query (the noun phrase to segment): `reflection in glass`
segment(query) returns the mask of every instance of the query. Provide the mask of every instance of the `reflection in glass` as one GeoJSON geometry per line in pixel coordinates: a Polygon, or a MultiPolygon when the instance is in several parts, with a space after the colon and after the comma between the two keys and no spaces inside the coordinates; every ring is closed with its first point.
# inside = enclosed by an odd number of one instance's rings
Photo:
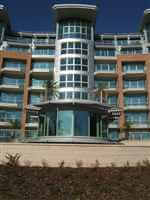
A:
{"type": "Polygon", "coordinates": [[[58,126],[57,135],[60,136],[72,136],[73,132],[73,111],[59,111],[58,114],[58,126]]]}
{"type": "Polygon", "coordinates": [[[74,132],[75,136],[88,136],[88,112],[82,111],[75,111],[74,114],[75,112],[74,117],[75,118],[74,125],[74,132]]]}

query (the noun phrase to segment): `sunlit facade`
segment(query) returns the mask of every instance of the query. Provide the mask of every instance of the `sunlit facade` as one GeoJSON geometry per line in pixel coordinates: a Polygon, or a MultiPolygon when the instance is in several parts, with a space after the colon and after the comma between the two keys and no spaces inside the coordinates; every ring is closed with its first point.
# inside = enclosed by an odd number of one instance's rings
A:
{"type": "Polygon", "coordinates": [[[39,131],[39,135],[45,141],[56,141],[56,137],[59,141],[78,141],[77,138],[88,141],[90,139],[94,140],[101,139],[118,140],[121,134],[120,131],[126,121],[131,123],[129,134],[129,139],[150,139],[149,129],[150,89],[150,72],[149,68],[150,50],[150,9],[145,10],[141,25],[141,29],[138,33],[116,34],[102,34],[96,33],[95,27],[96,21],[96,15],[99,11],[95,5],[77,4],[57,4],[52,7],[55,14],[55,18],[56,28],[55,33],[42,33],[16,32],[12,31],[11,25],[9,19],[7,9],[1,5],[0,10],[0,114],[0,129],[11,129],[16,122],[16,128],[20,128],[25,135],[30,137],[34,131],[39,131]],[[58,83],[58,96],[44,101],[45,83],[52,79],[58,83]],[[110,122],[110,107],[118,108],[122,111],[120,118],[110,122]],[[105,98],[96,96],[95,92],[101,85],[105,85],[105,98]],[[38,108],[38,116],[30,113],[29,110],[34,106],[38,108]]]}

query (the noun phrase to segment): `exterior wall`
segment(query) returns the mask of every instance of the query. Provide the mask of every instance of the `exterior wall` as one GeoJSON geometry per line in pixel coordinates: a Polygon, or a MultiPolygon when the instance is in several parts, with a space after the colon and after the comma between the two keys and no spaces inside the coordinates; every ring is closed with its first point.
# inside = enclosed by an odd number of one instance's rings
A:
{"type": "Polygon", "coordinates": [[[5,59],[13,59],[25,61],[26,65],[24,75],[24,79],[25,81],[23,95],[24,93],[23,105],[22,112],[21,125],[21,129],[23,130],[25,129],[26,115],[26,106],[28,105],[28,101],[29,89],[28,91],[30,76],[31,60],[31,54],[27,53],[26,54],[24,53],[13,52],[7,51],[1,51],[0,54],[0,65],[1,77],[3,74],[1,70],[3,66],[4,60],[5,59]]]}
{"type": "MultiPolygon", "coordinates": [[[[122,111],[124,111],[124,104],[123,97],[124,99],[123,84],[123,67],[122,63],[125,62],[145,62],[145,66],[146,68],[145,72],[146,84],[146,88],[148,99],[148,107],[147,112],[150,108],[150,81],[149,77],[150,70],[150,66],[149,62],[150,56],[149,54],[143,54],[139,55],[129,56],[131,55],[125,56],[118,56],[117,60],[118,68],[118,85],[119,101],[119,107],[120,107],[122,111]]],[[[120,117],[120,124],[119,122],[120,127],[122,127],[125,119],[124,116],[124,112],[121,113],[123,114],[120,117]]],[[[135,73],[134,77],[135,77],[138,75],[135,73]]]]}
{"type": "MultiPolygon", "coordinates": [[[[29,103],[29,97],[32,92],[29,88],[31,85],[31,79],[34,78],[40,79],[41,77],[45,80],[49,78],[49,74],[46,72],[38,72],[38,74],[32,74],[32,62],[36,60],[37,61],[51,61],[55,62],[54,73],[54,79],[59,82],[59,78],[61,73],[60,68],[60,58],[65,57],[81,57],[84,55],[76,54],[67,54],[61,55],[61,43],[69,41],[77,41],[84,42],[88,43],[89,47],[89,55],[84,57],[87,57],[89,62],[89,72],[82,72],[80,73],[88,75],[88,88],[72,88],[72,90],[85,92],[94,88],[94,77],[104,78],[102,79],[112,78],[116,79],[117,83],[117,89],[112,90],[108,87],[108,94],[116,94],[118,97],[118,106],[121,110],[121,116],[119,120],[119,124],[111,129],[118,131],[123,126],[125,119],[124,91],[123,86],[123,82],[125,75],[123,72],[123,62],[145,62],[146,70],[143,75],[146,80],[146,87],[145,92],[148,97],[148,106],[143,110],[147,112],[150,120],[150,58],[150,51],[149,42],[147,38],[147,33],[144,27],[143,29],[143,33],[127,34],[113,35],[115,34],[99,34],[95,35],[95,41],[93,41],[94,35],[94,29],[92,24],[91,29],[91,34],[92,32],[91,40],[87,40],[78,38],[72,38],[58,39],[58,29],[55,34],[49,33],[47,34],[33,33],[14,33],[7,31],[10,35],[6,35],[1,38],[0,53],[0,79],[4,74],[2,69],[3,65],[4,58],[24,60],[26,63],[26,70],[24,73],[24,77],[25,81],[23,94],[24,94],[22,115],[21,124],[21,128],[23,131],[28,128],[26,128],[27,116],[26,107],[29,103]],[[103,62],[107,63],[112,62],[116,63],[118,69],[113,74],[105,72],[94,72],[94,62],[103,62]],[[55,55],[38,55],[34,53],[34,50],[40,48],[48,48],[55,49],[55,55]],[[114,55],[95,55],[96,49],[110,50],[110,49],[115,51],[114,55]],[[26,52],[22,53],[8,50],[9,45],[15,46],[15,48],[27,47],[30,49],[26,52]],[[128,49],[141,49],[136,52],[128,52],[128,55],[122,55],[124,54],[123,50],[128,49]],[[31,39],[29,43],[26,38],[31,39]],[[122,44],[118,42],[122,40],[122,44]],[[18,36],[19,40],[15,38],[18,36]]],[[[150,125],[148,123],[142,129],[142,123],[139,131],[143,130],[149,132],[150,125]]],[[[132,73],[132,78],[138,77],[139,75],[135,73],[134,76],[132,73]]],[[[131,131],[135,131],[137,127],[133,127],[131,131]]],[[[76,74],[76,72],[69,71],[68,73],[76,74]]],[[[63,88],[63,91],[68,91],[68,88],[63,88]]],[[[39,95],[40,94],[39,90],[34,92],[39,95]]],[[[59,26],[57,22],[56,30],[59,26]]],[[[134,95],[137,91],[133,91],[134,95]]],[[[9,110],[9,107],[5,108],[9,110]]],[[[31,129],[34,127],[28,127],[31,129]]],[[[2,91],[0,87],[0,92],[2,91]]],[[[15,76],[17,77],[17,73],[15,76]]]]}
{"type": "Polygon", "coordinates": [[[65,166],[76,167],[76,162],[82,160],[84,167],[90,167],[94,164],[97,159],[101,166],[109,166],[113,163],[117,165],[117,166],[121,166],[126,165],[127,161],[132,165],[136,165],[137,162],[145,160],[150,160],[150,144],[148,143],[143,146],[143,143],[132,143],[126,146],[122,145],[104,145],[70,144],[26,144],[0,143],[0,160],[4,160],[6,153],[14,154],[19,153],[21,156],[21,164],[24,165],[30,161],[32,166],[37,166],[42,165],[42,162],[46,162],[49,166],[53,167],[58,167],[58,163],[64,160],[65,166]]]}

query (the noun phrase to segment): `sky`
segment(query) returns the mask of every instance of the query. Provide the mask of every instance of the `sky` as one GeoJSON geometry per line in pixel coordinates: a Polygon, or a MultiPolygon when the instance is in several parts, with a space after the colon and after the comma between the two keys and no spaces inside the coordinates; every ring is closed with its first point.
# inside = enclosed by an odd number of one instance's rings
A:
{"type": "Polygon", "coordinates": [[[96,33],[133,33],[139,31],[140,23],[142,19],[143,13],[145,9],[150,8],[150,0],[0,0],[0,4],[2,4],[8,7],[8,12],[10,19],[12,30],[17,31],[41,32],[55,32],[54,28],[55,28],[53,21],[54,21],[54,17],[52,13],[51,6],[56,3],[80,3],[95,4],[99,5],[98,16],[97,14],[96,33]]]}

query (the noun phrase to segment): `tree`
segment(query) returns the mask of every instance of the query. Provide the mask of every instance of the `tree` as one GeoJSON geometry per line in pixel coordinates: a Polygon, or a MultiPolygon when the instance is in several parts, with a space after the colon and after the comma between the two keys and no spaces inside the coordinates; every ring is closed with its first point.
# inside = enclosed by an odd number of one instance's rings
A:
{"type": "Polygon", "coordinates": [[[120,132],[125,133],[125,138],[123,139],[127,139],[125,140],[129,139],[129,132],[132,127],[132,125],[133,123],[129,121],[125,120],[125,121],[123,125],[120,129],[120,132]]]}
{"type": "Polygon", "coordinates": [[[58,88],[57,81],[51,80],[46,80],[44,84],[44,89],[45,87],[44,94],[44,101],[46,101],[50,100],[54,97],[57,97],[58,95],[58,88]]]}
{"type": "Polygon", "coordinates": [[[108,88],[107,83],[99,83],[95,90],[95,96],[99,98],[101,104],[102,103],[107,103],[107,92],[108,91],[104,90],[108,88]]]}

